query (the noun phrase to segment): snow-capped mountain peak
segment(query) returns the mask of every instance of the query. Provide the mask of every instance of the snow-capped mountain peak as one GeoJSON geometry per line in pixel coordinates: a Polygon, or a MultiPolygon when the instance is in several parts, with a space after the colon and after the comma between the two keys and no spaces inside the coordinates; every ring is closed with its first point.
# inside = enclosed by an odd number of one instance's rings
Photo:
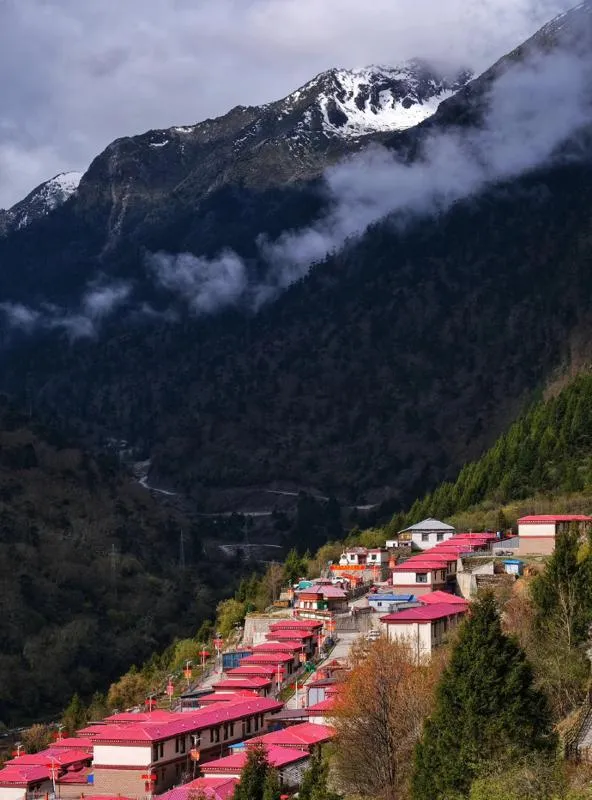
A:
{"type": "Polygon", "coordinates": [[[320,129],[329,136],[357,137],[379,132],[392,132],[409,128],[421,122],[434,113],[440,102],[458,91],[471,77],[470,73],[464,71],[451,77],[440,74],[433,68],[421,61],[414,60],[397,67],[373,66],[353,70],[333,69],[318,75],[310,82],[280,102],[283,107],[282,115],[292,114],[298,107],[307,106],[299,129],[320,129]]]}
{"type": "Polygon", "coordinates": [[[64,172],[39,185],[23,199],[6,211],[2,219],[4,231],[22,229],[35,220],[46,215],[61,205],[76,192],[83,174],[79,172],[64,172]]]}

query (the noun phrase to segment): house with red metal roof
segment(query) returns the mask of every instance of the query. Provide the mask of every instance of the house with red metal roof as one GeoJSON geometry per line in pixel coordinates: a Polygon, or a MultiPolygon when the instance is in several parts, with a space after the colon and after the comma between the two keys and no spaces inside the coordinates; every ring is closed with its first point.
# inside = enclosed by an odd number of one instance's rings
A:
{"type": "Polygon", "coordinates": [[[388,639],[402,641],[408,644],[414,661],[421,663],[428,659],[436,648],[445,643],[448,635],[459,623],[467,612],[468,604],[455,602],[438,602],[428,603],[423,606],[404,610],[381,617],[380,621],[386,626],[388,639]]]}
{"type": "Polygon", "coordinates": [[[10,763],[0,770],[0,800],[23,800],[36,794],[42,796],[53,790],[48,766],[28,765],[17,766],[10,763]]]}
{"type": "Polygon", "coordinates": [[[271,716],[282,709],[282,703],[268,698],[254,697],[232,702],[218,702],[195,711],[183,713],[159,712],[155,721],[146,720],[135,723],[126,721],[97,725],[92,737],[94,756],[93,770],[95,791],[99,794],[111,794],[124,793],[132,798],[144,798],[146,794],[159,794],[180,781],[182,774],[191,769],[196,752],[199,762],[224,755],[230,745],[265,732],[271,716]],[[168,720],[162,715],[168,713],[168,720]]]}
{"type": "Polygon", "coordinates": [[[314,619],[323,621],[330,618],[332,614],[346,612],[348,608],[347,594],[344,590],[332,585],[322,585],[318,584],[296,593],[293,612],[295,617],[302,620],[314,619]]]}
{"type": "Polygon", "coordinates": [[[298,661],[296,653],[276,652],[274,653],[260,652],[255,653],[242,659],[241,663],[241,667],[250,666],[260,666],[260,665],[273,667],[276,671],[282,667],[286,670],[286,674],[292,674],[296,668],[298,661]]]}
{"type": "Polygon", "coordinates": [[[212,687],[215,693],[231,692],[244,690],[256,692],[260,696],[267,696],[271,689],[273,681],[269,679],[255,676],[251,677],[243,677],[238,676],[225,679],[213,684],[212,687]]]}
{"type": "Polygon", "coordinates": [[[274,681],[276,680],[277,669],[270,665],[258,664],[257,665],[251,664],[250,665],[240,666],[227,670],[225,673],[228,678],[242,677],[258,677],[274,681]]]}
{"type": "Polygon", "coordinates": [[[427,604],[442,603],[462,605],[467,606],[468,602],[465,598],[443,591],[435,591],[433,592],[422,595],[421,600],[421,604],[427,604]]]}
{"type": "Polygon", "coordinates": [[[295,619],[289,619],[285,618],[273,623],[268,627],[271,634],[280,631],[293,630],[303,630],[317,632],[322,628],[323,623],[312,620],[308,620],[304,621],[295,619]]]}
{"type": "Polygon", "coordinates": [[[436,559],[430,559],[428,554],[422,556],[412,557],[394,567],[392,573],[392,583],[398,592],[411,593],[420,598],[422,594],[443,589],[446,585],[448,573],[447,562],[436,559]]]}
{"type": "MultiPolygon", "coordinates": [[[[310,758],[310,753],[300,748],[283,747],[275,745],[266,746],[267,755],[270,765],[278,771],[282,788],[289,789],[295,789],[300,785],[304,772],[308,765],[310,758]]],[[[247,747],[223,758],[208,762],[200,766],[205,777],[218,778],[229,777],[238,779],[247,759],[247,747]]]]}
{"type": "Polygon", "coordinates": [[[256,692],[242,689],[244,690],[239,690],[223,692],[216,692],[200,695],[198,699],[198,706],[199,708],[207,706],[210,707],[217,703],[229,703],[242,702],[246,699],[260,696],[256,692]]]}
{"type": "MultiPolygon", "coordinates": [[[[181,785],[164,793],[160,796],[161,800],[190,800],[195,797],[203,797],[207,800],[231,800],[235,787],[238,782],[237,778],[224,776],[219,778],[202,777],[181,785]]],[[[85,800],[91,800],[91,798],[85,798],[85,800]]]]}
{"type": "Polygon", "coordinates": [[[252,654],[263,653],[290,653],[292,654],[297,653],[302,649],[299,645],[293,642],[282,642],[270,640],[257,645],[252,648],[252,654]]]}
{"type": "Polygon", "coordinates": [[[531,515],[522,517],[518,521],[519,546],[518,551],[519,556],[534,554],[548,555],[554,552],[556,538],[565,531],[572,528],[577,530],[582,536],[590,531],[592,524],[592,517],[585,515],[531,515]]]}
{"type": "Polygon", "coordinates": [[[271,624],[265,637],[268,643],[278,643],[296,646],[299,652],[304,651],[306,655],[311,656],[317,651],[319,644],[319,638],[322,634],[324,620],[291,618],[279,620],[271,624]]]}
{"type": "Polygon", "coordinates": [[[87,738],[78,736],[76,737],[66,737],[56,740],[52,745],[52,749],[56,750],[60,749],[69,750],[84,750],[88,752],[92,755],[92,744],[87,738]]]}
{"type": "Polygon", "coordinates": [[[53,746],[33,754],[23,754],[7,762],[4,769],[0,771],[0,800],[11,800],[18,796],[37,791],[44,792],[43,788],[37,789],[39,783],[49,782],[50,791],[53,791],[54,783],[59,794],[65,798],[76,798],[85,791],[89,782],[88,777],[92,760],[92,746],[77,749],[53,746]]]}
{"type": "Polygon", "coordinates": [[[326,743],[335,737],[335,729],[331,726],[314,724],[309,722],[305,722],[268,733],[253,740],[262,742],[267,746],[275,746],[291,748],[298,748],[309,753],[316,747],[326,743]]]}

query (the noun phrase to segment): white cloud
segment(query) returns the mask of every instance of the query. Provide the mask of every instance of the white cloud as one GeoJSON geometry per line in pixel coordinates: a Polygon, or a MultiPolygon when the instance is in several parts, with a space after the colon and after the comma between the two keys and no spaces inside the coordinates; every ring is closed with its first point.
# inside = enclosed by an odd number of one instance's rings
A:
{"type": "Polygon", "coordinates": [[[0,304],[0,312],[2,312],[9,327],[27,333],[32,333],[37,330],[64,330],[70,339],[92,338],[98,333],[101,323],[128,300],[132,287],[127,282],[100,286],[96,283],[88,288],[82,299],[78,310],[70,310],[45,302],[40,309],[35,309],[19,303],[4,302],[0,304]]]}
{"type": "Polygon", "coordinates": [[[235,104],[258,104],[282,97],[320,71],[335,66],[355,67],[371,63],[396,63],[413,56],[471,64],[481,69],[532,33],[543,22],[572,3],[568,0],[398,0],[217,0],[104,0],[95,3],[76,0],[1,0],[0,11],[0,207],[17,201],[38,183],[62,170],[84,168],[112,139],[153,128],[193,122],[223,113],[235,104]]]}

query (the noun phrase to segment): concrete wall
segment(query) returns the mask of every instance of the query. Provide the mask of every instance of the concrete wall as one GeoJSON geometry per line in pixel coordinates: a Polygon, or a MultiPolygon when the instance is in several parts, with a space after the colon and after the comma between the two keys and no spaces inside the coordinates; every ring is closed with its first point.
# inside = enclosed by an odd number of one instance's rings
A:
{"type": "Polygon", "coordinates": [[[554,538],[556,534],[556,523],[552,522],[553,523],[546,523],[528,524],[520,523],[518,526],[518,535],[521,537],[533,537],[537,538],[542,537],[549,537],[554,538]]]}
{"type": "Polygon", "coordinates": [[[266,635],[269,631],[270,625],[281,620],[279,617],[265,616],[249,616],[246,617],[245,622],[242,643],[245,646],[249,647],[266,642],[266,635]]]}
{"type": "Polygon", "coordinates": [[[543,537],[539,538],[532,536],[524,537],[520,536],[520,541],[517,553],[518,556],[531,555],[550,555],[554,552],[555,542],[555,538],[543,537]]]}
{"type": "Polygon", "coordinates": [[[494,561],[488,561],[470,570],[462,570],[457,572],[455,576],[457,588],[461,596],[467,599],[474,597],[477,591],[477,583],[475,575],[494,575],[494,561]]]}
{"type": "Polygon", "coordinates": [[[57,796],[62,800],[79,800],[82,794],[88,795],[92,793],[93,789],[93,785],[86,782],[82,783],[77,783],[57,784],[57,796]]]}
{"type": "Polygon", "coordinates": [[[541,554],[546,555],[554,553],[555,540],[557,529],[556,523],[523,524],[518,525],[519,542],[518,555],[541,554]]]}
{"type": "Polygon", "coordinates": [[[95,744],[93,749],[94,753],[93,760],[96,765],[119,766],[131,766],[148,767],[152,760],[152,750],[151,745],[141,746],[128,746],[106,745],[95,744]]]}
{"type": "Polygon", "coordinates": [[[431,623],[383,623],[386,625],[388,638],[392,641],[398,640],[406,642],[409,646],[412,656],[415,661],[420,662],[430,657],[432,649],[431,632],[431,623]]]}
{"type": "Polygon", "coordinates": [[[139,799],[145,797],[148,793],[145,788],[145,781],[141,776],[147,773],[145,769],[139,768],[133,770],[94,768],[94,782],[90,793],[98,795],[105,795],[116,796],[119,794],[125,796],[139,799]]]}
{"type": "Polygon", "coordinates": [[[466,599],[473,597],[476,592],[476,580],[472,572],[465,571],[461,571],[456,573],[456,586],[461,596],[466,599]]]}
{"type": "Polygon", "coordinates": [[[26,789],[17,787],[0,787],[0,800],[25,800],[26,796],[26,789]]]}

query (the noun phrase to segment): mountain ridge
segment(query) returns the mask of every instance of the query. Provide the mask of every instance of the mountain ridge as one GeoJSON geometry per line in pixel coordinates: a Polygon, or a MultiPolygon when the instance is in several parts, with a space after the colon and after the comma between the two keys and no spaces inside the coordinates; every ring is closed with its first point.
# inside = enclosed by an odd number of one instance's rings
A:
{"type": "MultiPolygon", "coordinates": [[[[155,313],[149,320],[110,318],[97,339],[62,348],[53,340],[22,341],[2,352],[3,380],[15,392],[32,386],[40,406],[78,422],[84,434],[94,440],[110,435],[128,439],[152,456],[155,484],[179,487],[208,509],[210,488],[261,484],[278,478],[355,498],[375,490],[405,501],[452,472],[491,441],[563,360],[565,344],[579,320],[588,283],[585,270],[589,157],[582,150],[583,166],[551,164],[495,180],[433,213],[418,212],[408,227],[377,221],[365,235],[319,261],[310,274],[255,318],[234,307],[217,317],[194,318],[181,309],[174,320],[162,315],[169,307],[146,275],[146,252],[193,253],[208,258],[230,247],[257,270],[257,234],[273,238],[306,227],[327,209],[317,169],[339,155],[335,137],[326,137],[328,149],[304,164],[285,148],[257,161],[260,148],[253,147],[232,173],[234,184],[219,170],[239,132],[256,125],[253,110],[240,108],[230,111],[226,138],[217,152],[186,148],[168,170],[161,156],[159,132],[120,141],[91,165],[74,200],[30,228],[0,242],[0,261],[14,264],[10,284],[0,271],[0,292],[22,303],[56,290],[64,304],[81,295],[80,264],[93,274],[102,269],[108,278],[137,282],[155,313]],[[37,269],[40,250],[49,255],[43,275],[37,269]],[[134,168],[142,181],[125,184],[134,168]],[[555,273],[554,265],[563,264],[565,275],[555,273]],[[192,175],[179,183],[178,174],[192,175]]],[[[470,129],[492,83],[487,75],[470,82],[421,125],[395,135],[380,132],[375,136],[397,154],[419,152],[427,132],[470,129]]],[[[8,329],[4,341],[12,346],[18,333],[8,329]]],[[[204,142],[215,123],[203,129],[204,142]]]]}

